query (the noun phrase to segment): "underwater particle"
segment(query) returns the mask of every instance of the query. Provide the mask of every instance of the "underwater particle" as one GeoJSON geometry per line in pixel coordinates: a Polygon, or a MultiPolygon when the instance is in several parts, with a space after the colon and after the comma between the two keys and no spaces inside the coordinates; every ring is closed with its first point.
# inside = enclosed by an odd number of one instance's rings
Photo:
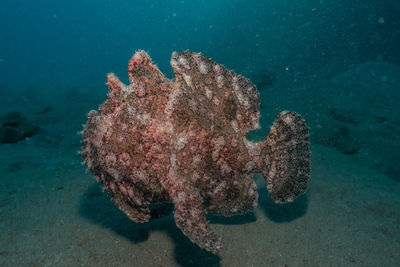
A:
{"type": "Polygon", "coordinates": [[[263,173],[271,199],[277,203],[292,201],[306,190],[310,172],[310,156],[308,128],[300,115],[290,111],[283,111],[277,117],[267,138],[262,142],[254,143],[246,139],[246,133],[259,127],[259,95],[254,85],[247,79],[231,71],[200,54],[187,51],[172,54],[171,63],[175,77],[174,81],[166,78],[145,51],[140,50],[135,53],[128,65],[129,85],[125,85],[113,74],[108,75],[109,97],[100,107],[98,111],[91,111],[83,131],[83,147],[81,153],[88,168],[98,179],[119,208],[134,222],[148,222],[154,213],[148,208],[155,203],[173,202],[175,223],[192,242],[214,254],[221,250],[221,240],[213,232],[206,218],[207,213],[228,216],[245,212],[254,208],[257,204],[258,195],[252,174],[263,173]]]}

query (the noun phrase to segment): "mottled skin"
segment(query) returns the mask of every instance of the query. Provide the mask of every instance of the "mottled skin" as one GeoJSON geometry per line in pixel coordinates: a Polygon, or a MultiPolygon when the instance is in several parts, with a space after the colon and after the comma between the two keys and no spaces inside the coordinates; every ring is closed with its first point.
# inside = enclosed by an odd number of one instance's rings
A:
{"type": "Polygon", "coordinates": [[[277,203],[292,201],[306,190],[310,170],[308,129],[303,119],[294,112],[284,111],[278,115],[266,140],[259,143],[253,143],[245,139],[246,132],[259,127],[259,97],[255,86],[249,81],[200,54],[191,52],[173,53],[171,61],[176,80],[170,80],[165,77],[144,51],[137,51],[128,64],[129,84],[124,86],[114,74],[108,74],[109,98],[100,106],[99,111],[91,111],[83,131],[83,150],[84,162],[102,184],[119,208],[134,222],[147,222],[150,218],[149,203],[172,201],[175,207],[174,216],[177,225],[192,242],[213,253],[217,253],[221,246],[221,241],[211,230],[206,218],[206,212],[227,216],[245,212],[256,206],[258,197],[255,183],[252,179],[253,173],[262,173],[266,179],[270,196],[277,203]]]}

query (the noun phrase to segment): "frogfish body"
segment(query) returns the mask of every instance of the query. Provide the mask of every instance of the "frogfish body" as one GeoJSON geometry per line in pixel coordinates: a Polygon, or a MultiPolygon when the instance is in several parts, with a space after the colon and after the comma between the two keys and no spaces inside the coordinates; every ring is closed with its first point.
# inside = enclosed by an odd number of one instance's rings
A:
{"type": "Polygon", "coordinates": [[[283,111],[277,116],[266,139],[258,144],[247,140],[246,133],[259,127],[259,95],[254,85],[247,79],[202,55],[188,51],[172,54],[171,63],[175,77],[174,81],[166,78],[145,51],[140,50],[135,53],[128,66],[129,85],[125,85],[113,74],[108,74],[107,83],[110,90],[107,99],[98,110],[89,112],[88,119],[83,131],[83,148],[81,153],[88,168],[96,177],[119,208],[134,222],[149,222],[150,216],[149,203],[172,201],[174,205],[174,218],[177,225],[188,238],[200,247],[216,254],[221,247],[221,240],[212,231],[206,219],[206,213],[228,216],[251,210],[257,205],[258,193],[251,175],[261,172],[265,178],[270,198],[277,203],[292,201],[306,190],[310,171],[310,153],[308,128],[301,116],[291,111],[283,111]]]}

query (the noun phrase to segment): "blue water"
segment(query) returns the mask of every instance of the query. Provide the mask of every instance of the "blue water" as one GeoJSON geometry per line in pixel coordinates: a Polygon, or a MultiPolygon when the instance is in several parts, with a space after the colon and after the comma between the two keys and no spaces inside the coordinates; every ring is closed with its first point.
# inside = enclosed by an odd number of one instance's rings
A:
{"type": "Polygon", "coordinates": [[[266,70],[278,71],[287,66],[293,75],[309,74],[333,60],[342,65],[381,57],[391,62],[400,63],[399,38],[400,23],[398,17],[400,7],[396,1],[309,1],[216,1],[161,1],[93,1],[85,0],[78,3],[66,1],[39,1],[3,0],[0,15],[0,84],[14,84],[19,87],[28,86],[46,87],[50,90],[70,87],[104,80],[104,74],[111,71],[124,74],[127,61],[136,49],[144,49],[149,52],[162,71],[171,75],[169,61],[171,52],[188,49],[201,52],[247,76],[254,72],[266,70]]]}
{"type": "Polygon", "coordinates": [[[268,0],[219,0],[168,0],[143,1],[101,0],[64,1],[38,0],[2,0],[0,4],[0,266],[87,265],[96,266],[125,265],[151,266],[153,261],[162,266],[309,266],[395,266],[399,264],[400,238],[400,138],[400,2],[396,0],[268,0]],[[260,190],[260,210],[255,214],[232,219],[211,218],[212,224],[219,224],[219,232],[226,239],[232,236],[227,251],[216,257],[194,246],[175,226],[172,214],[144,225],[131,223],[111,202],[90,173],[86,173],[76,153],[81,147],[79,132],[89,110],[96,109],[106,98],[106,74],[112,72],[127,84],[127,62],[138,49],[146,50],[162,72],[172,79],[173,75],[170,64],[171,52],[189,50],[199,52],[252,81],[260,92],[261,129],[248,134],[252,140],[264,140],[276,115],[286,108],[300,113],[311,129],[312,169],[310,191],[293,204],[281,206],[273,204],[267,196],[265,185],[260,190]],[[6,120],[19,118],[22,113],[33,127],[32,133],[19,139],[15,133],[10,136],[12,142],[4,141],[6,120]],[[157,243],[152,233],[164,232],[163,242],[157,243]],[[275,235],[262,227],[264,216],[275,235]],[[268,236],[262,246],[250,240],[268,236]],[[109,257],[102,250],[118,243],[120,248],[111,248],[109,257]],[[237,229],[241,229],[238,236],[233,235],[237,229]]]}

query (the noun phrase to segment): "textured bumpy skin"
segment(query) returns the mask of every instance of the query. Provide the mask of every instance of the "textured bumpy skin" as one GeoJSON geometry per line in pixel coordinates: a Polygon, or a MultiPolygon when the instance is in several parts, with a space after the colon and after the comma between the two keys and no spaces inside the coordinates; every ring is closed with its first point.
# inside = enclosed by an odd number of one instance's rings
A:
{"type": "Polygon", "coordinates": [[[200,54],[191,52],[173,53],[171,63],[176,79],[171,81],[165,77],[144,51],[137,51],[128,64],[129,85],[124,84],[113,74],[108,74],[109,98],[100,106],[99,111],[91,111],[83,131],[83,148],[81,153],[88,168],[102,184],[116,204],[134,222],[147,222],[150,218],[149,203],[172,201],[175,207],[174,216],[177,225],[188,238],[202,248],[216,254],[221,247],[221,241],[212,231],[206,219],[207,213],[229,216],[250,210],[257,205],[257,189],[252,177],[253,173],[262,173],[266,180],[271,199],[278,203],[292,201],[306,190],[310,171],[310,158],[308,129],[303,119],[294,112],[284,111],[278,115],[266,140],[259,143],[250,142],[244,137],[247,132],[259,127],[259,98],[257,90],[251,82],[200,54]]]}

